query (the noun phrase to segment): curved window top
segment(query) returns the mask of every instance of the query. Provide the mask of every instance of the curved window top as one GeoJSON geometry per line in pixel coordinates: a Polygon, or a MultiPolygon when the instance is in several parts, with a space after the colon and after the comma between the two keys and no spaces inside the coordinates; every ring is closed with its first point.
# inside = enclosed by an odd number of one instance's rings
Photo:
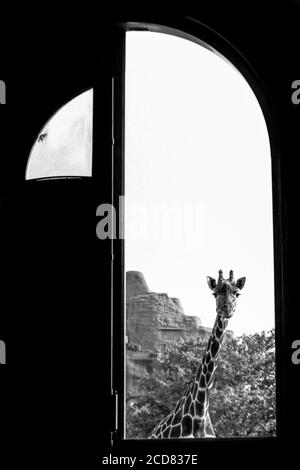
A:
{"type": "MultiPolygon", "coordinates": [[[[233,268],[238,272],[246,272],[248,283],[246,294],[240,298],[244,315],[235,315],[229,325],[237,335],[271,329],[274,325],[274,287],[272,173],[269,135],[263,113],[255,94],[243,76],[231,63],[196,43],[176,36],[153,32],[131,31],[126,33],[125,164],[126,197],[125,202],[125,255],[127,271],[141,271],[158,292],[168,291],[179,297],[188,312],[197,312],[199,303],[199,279],[206,279],[207,272],[233,268]],[[259,272],[264,273],[264,288],[257,306],[257,292],[261,292],[259,272]],[[180,266],[180,276],[173,266],[174,253],[180,266]],[[186,272],[191,276],[186,283],[186,272]]],[[[210,325],[211,300],[204,290],[200,315],[204,324],[210,325]]]]}
{"type": "Polygon", "coordinates": [[[84,92],[70,101],[59,110],[47,123],[39,134],[37,139],[33,146],[28,160],[25,178],[26,180],[44,178],[61,177],[92,176],[92,134],[93,112],[93,89],[84,92]]]}

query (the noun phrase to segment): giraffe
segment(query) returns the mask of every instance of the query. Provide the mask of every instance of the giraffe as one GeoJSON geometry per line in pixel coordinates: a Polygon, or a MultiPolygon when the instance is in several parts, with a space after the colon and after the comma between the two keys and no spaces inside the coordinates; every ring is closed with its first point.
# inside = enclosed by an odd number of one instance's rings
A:
{"type": "Polygon", "coordinates": [[[219,355],[229,318],[233,315],[236,307],[236,300],[245,284],[246,277],[239,278],[235,283],[233,271],[231,269],[228,279],[224,279],[222,270],[219,270],[219,277],[217,283],[214,278],[207,276],[207,281],[208,285],[216,299],[216,307],[217,315],[204,355],[195,375],[190,382],[186,385],[183,395],[178,401],[175,407],[155,428],[149,436],[150,439],[157,438],[215,438],[215,433],[209,415],[209,394],[213,384],[215,371],[217,367],[219,355]]]}

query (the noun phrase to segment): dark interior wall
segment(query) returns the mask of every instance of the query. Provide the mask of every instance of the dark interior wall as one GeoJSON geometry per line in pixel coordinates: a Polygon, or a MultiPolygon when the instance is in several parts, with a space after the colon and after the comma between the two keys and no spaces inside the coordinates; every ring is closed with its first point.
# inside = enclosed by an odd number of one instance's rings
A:
{"type": "Polygon", "coordinates": [[[96,236],[96,209],[100,202],[107,201],[110,187],[108,165],[107,138],[102,143],[101,153],[95,149],[103,163],[103,176],[97,180],[73,181],[31,182],[24,182],[25,169],[30,150],[44,124],[61,106],[85,89],[97,86],[99,100],[105,118],[98,117],[99,133],[108,134],[106,126],[110,118],[110,97],[98,90],[107,86],[106,78],[111,76],[108,60],[109,42],[105,46],[100,33],[97,60],[81,45],[53,41],[52,46],[25,36],[16,55],[9,56],[6,81],[10,103],[2,112],[5,130],[1,144],[1,305],[1,339],[5,340],[7,349],[6,381],[2,389],[3,401],[7,401],[7,418],[6,437],[15,439],[26,458],[42,456],[47,460],[55,460],[60,452],[63,462],[67,462],[71,455],[95,456],[99,440],[109,441],[111,424],[110,369],[110,251],[108,240],[100,243],[96,236]],[[102,412],[101,402],[105,403],[104,417],[108,432],[99,432],[99,417],[102,412]],[[30,442],[35,443],[36,450],[31,449],[30,442]]]}
{"type": "MultiPolygon", "coordinates": [[[[298,234],[298,173],[296,169],[299,145],[299,123],[300,107],[291,103],[291,82],[300,78],[299,61],[299,38],[300,7],[298,1],[284,0],[263,10],[261,2],[240,2],[239,6],[231,2],[200,2],[185,15],[175,10],[165,13],[150,7],[142,13],[130,12],[97,14],[97,27],[91,15],[82,22],[91,21],[89,31],[83,34],[77,24],[67,29],[66,23],[54,22],[48,27],[42,22],[21,31],[17,44],[8,33],[4,41],[8,46],[4,52],[0,77],[7,84],[7,106],[0,108],[1,142],[0,182],[1,200],[1,337],[8,345],[8,365],[5,372],[7,380],[2,392],[12,399],[8,408],[8,435],[15,435],[14,427],[29,456],[32,452],[27,439],[37,442],[43,454],[54,459],[60,449],[65,459],[79,455],[95,461],[102,452],[101,442],[107,450],[111,425],[110,394],[110,342],[105,327],[110,321],[110,253],[108,244],[99,244],[95,236],[95,211],[98,204],[107,198],[111,185],[104,175],[109,166],[103,156],[109,155],[109,143],[106,136],[109,126],[109,97],[100,88],[106,89],[112,67],[110,53],[112,46],[106,26],[114,22],[131,21],[161,24],[176,28],[188,24],[196,30],[198,21],[228,40],[250,64],[272,106],[280,141],[284,253],[283,277],[285,298],[284,341],[282,366],[285,370],[285,386],[288,391],[283,405],[285,427],[290,445],[297,432],[300,415],[295,369],[289,358],[291,344],[299,330],[299,320],[296,282],[299,263],[298,234]],[[97,85],[99,103],[103,105],[103,115],[98,115],[99,132],[103,132],[103,148],[97,147],[97,158],[102,159],[103,173],[96,182],[72,182],[66,186],[58,182],[47,185],[24,184],[24,174],[28,155],[40,129],[54,112],[79,92],[97,85]],[[33,430],[28,430],[28,422],[33,423],[33,430]]],[[[271,444],[262,444],[275,454],[279,448],[271,444]]],[[[130,454],[134,449],[127,444],[122,451],[130,454]]],[[[153,449],[162,454],[163,449],[152,443],[153,449]]],[[[243,449],[253,451],[251,445],[245,443],[243,449]]]]}

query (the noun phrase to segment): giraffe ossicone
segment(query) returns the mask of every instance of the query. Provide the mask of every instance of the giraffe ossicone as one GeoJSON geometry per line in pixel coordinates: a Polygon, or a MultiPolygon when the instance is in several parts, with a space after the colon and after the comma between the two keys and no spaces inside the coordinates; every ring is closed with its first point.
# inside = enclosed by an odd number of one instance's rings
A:
{"type": "Polygon", "coordinates": [[[184,392],[174,408],[155,428],[148,438],[204,438],[215,437],[214,431],[209,414],[209,394],[212,387],[216,368],[217,368],[219,355],[228,321],[232,316],[236,307],[236,301],[245,284],[246,278],[242,277],[235,281],[233,270],[229,271],[229,279],[224,279],[222,270],[220,270],[217,283],[214,278],[207,276],[207,282],[216,299],[216,306],[217,316],[202,359],[195,375],[186,387],[184,392]]]}

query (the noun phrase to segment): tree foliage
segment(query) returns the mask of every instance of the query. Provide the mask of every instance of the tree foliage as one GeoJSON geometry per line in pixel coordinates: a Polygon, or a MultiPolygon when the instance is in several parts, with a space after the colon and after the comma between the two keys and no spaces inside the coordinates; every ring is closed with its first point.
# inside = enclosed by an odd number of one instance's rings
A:
{"type": "MultiPolygon", "coordinates": [[[[220,353],[219,362],[210,396],[210,414],[214,429],[217,437],[256,436],[273,436],[276,432],[276,402],[275,363],[275,334],[273,330],[225,340],[220,353]]],[[[170,412],[182,394],[186,385],[194,375],[201,360],[207,343],[207,337],[196,340],[183,340],[171,345],[159,354],[156,364],[151,372],[140,383],[141,395],[134,399],[127,399],[127,438],[146,438],[160,420],[170,412]]]]}

